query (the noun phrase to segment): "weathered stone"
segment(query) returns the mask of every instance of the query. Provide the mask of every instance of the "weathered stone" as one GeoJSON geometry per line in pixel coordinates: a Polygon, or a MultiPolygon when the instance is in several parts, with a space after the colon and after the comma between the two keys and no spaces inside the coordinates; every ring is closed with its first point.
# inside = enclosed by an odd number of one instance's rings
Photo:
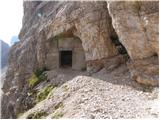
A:
{"type": "Polygon", "coordinates": [[[128,55],[119,55],[112,57],[105,60],[104,62],[106,71],[109,72],[110,72],[118,67],[123,64],[125,64],[128,59],[128,55]]]}
{"type": "MultiPolygon", "coordinates": [[[[14,98],[6,98],[13,101],[15,106],[16,112],[21,112],[28,108],[21,104],[25,104],[24,103],[28,106],[27,100],[22,99],[27,97],[28,87],[28,79],[32,73],[45,67],[49,69],[59,68],[59,52],[61,46],[57,46],[57,43],[52,41],[57,39],[57,37],[64,41],[68,38],[78,37],[81,41],[82,47],[77,47],[81,44],[75,43],[78,45],[75,49],[73,56],[76,59],[73,59],[73,69],[85,69],[85,65],[89,63],[89,61],[97,61],[92,63],[92,64],[87,70],[93,71],[97,71],[102,68],[103,64],[102,59],[116,55],[117,51],[115,45],[111,42],[109,29],[113,29],[111,25],[111,19],[109,16],[106,2],[70,2],[66,1],[62,2],[58,1],[40,1],[25,1],[23,5],[24,6],[24,10],[23,25],[19,35],[20,42],[14,45],[11,49],[9,61],[9,69],[7,73],[7,79],[4,84],[3,89],[4,93],[10,92],[10,88],[16,86],[17,88],[13,94],[14,98]],[[24,91],[24,93],[20,95],[20,91],[24,91]],[[78,62],[83,62],[79,65],[78,62]],[[16,101],[18,98],[18,104],[16,101]],[[82,55],[85,54],[85,57],[82,55]]],[[[66,49],[64,45],[62,44],[64,49],[66,49]]],[[[4,119],[7,116],[3,116],[4,119]]],[[[73,42],[70,43],[73,44],[73,42]]]]}
{"type": "MultiPolygon", "coordinates": [[[[138,61],[142,68],[137,67],[133,60],[136,60],[148,58],[158,53],[158,6],[157,2],[117,2],[113,1],[103,2],[94,1],[90,2],[85,2],[53,1],[24,1],[24,10],[23,25],[19,35],[20,41],[13,46],[10,51],[9,64],[5,82],[3,88],[4,95],[11,93],[9,97],[3,97],[2,102],[5,106],[6,102],[12,101],[15,109],[16,114],[32,107],[32,99],[27,94],[30,89],[28,85],[28,78],[36,71],[45,68],[52,69],[59,68],[60,52],[61,49],[72,49],[73,55],[72,69],[82,69],[87,66],[87,70],[91,72],[97,72],[105,66],[105,62],[111,63],[114,67],[114,68],[124,62],[124,59],[119,58],[119,59],[111,57],[117,56],[118,52],[112,38],[119,38],[120,41],[126,49],[128,54],[132,61],[130,65],[134,68],[130,67],[131,73],[136,70],[135,75],[138,70],[141,70],[142,75],[148,74],[147,79],[138,74],[136,81],[142,81],[143,84],[144,79],[153,81],[152,77],[157,79],[157,72],[152,75],[152,72],[157,71],[158,63],[155,68],[151,65],[153,71],[146,71],[143,67],[142,63],[138,61]],[[76,42],[75,36],[79,38],[79,42],[76,42]],[[70,43],[68,39],[73,39],[70,43]],[[65,42],[55,42],[60,40],[65,42]],[[77,63],[81,61],[81,65],[77,63]],[[108,8],[106,7],[108,2],[108,8]],[[108,59],[108,61],[104,60],[108,59]]],[[[2,106],[3,113],[5,113],[13,112],[2,106]]],[[[11,116],[6,114],[2,114],[2,118],[10,118],[11,116]]],[[[155,85],[158,82],[147,82],[147,84],[155,85]]],[[[145,64],[148,65],[148,60],[145,64]]],[[[149,65],[146,70],[149,70],[149,65]]]]}
{"type": "Polygon", "coordinates": [[[108,6],[109,12],[112,18],[112,23],[114,28],[118,35],[120,41],[125,47],[131,59],[140,59],[152,56],[153,55],[156,53],[158,54],[158,33],[159,35],[158,28],[158,13],[158,2],[139,2],[135,1],[131,2],[124,1],[122,2],[118,2],[108,1],[108,6]]]}
{"type": "MultiPolygon", "coordinates": [[[[158,83],[158,62],[156,64],[157,65],[153,65],[150,63],[148,63],[148,59],[153,56],[155,55],[159,55],[159,45],[158,47],[159,40],[158,42],[159,36],[159,20],[158,16],[159,12],[159,8],[158,1],[148,1],[144,2],[140,1],[133,1],[131,2],[123,1],[118,2],[108,1],[108,6],[109,14],[111,15],[112,19],[112,23],[121,43],[123,44],[127,51],[130,57],[132,62],[131,62],[129,67],[130,69],[132,78],[141,83],[149,85],[149,84],[154,86],[159,84],[158,83]]],[[[158,59],[158,57],[154,57],[157,61],[158,61],[158,59]]],[[[151,59],[150,62],[154,61],[155,60],[151,59]]]]}
{"type": "Polygon", "coordinates": [[[159,82],[159,78],[158,73],[159,75],[159,69],[158,60],[157,56],[153,56],[153,57],[143,59],[134,61],[132,61],[129,63],[128,64],[129,69],[131,74],[131,78],[134,80],[135,80],[140,83],[147,85],[158,86],[159,82]]]}

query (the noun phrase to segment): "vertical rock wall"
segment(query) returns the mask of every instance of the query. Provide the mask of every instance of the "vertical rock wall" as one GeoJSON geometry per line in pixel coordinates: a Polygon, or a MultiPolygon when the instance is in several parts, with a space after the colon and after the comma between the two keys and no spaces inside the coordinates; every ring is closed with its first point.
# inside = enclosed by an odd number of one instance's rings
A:
{"type": "Polygon", "coordinates": [[[158,13],[159,9],[158,2],[137,2],[139,1],[133,2],[134,1],[128,2],[114,2],[108,1],[108,6],[109,12],[112,18],[112,23],[114,28],[118,35],[120,42],[124,45],[127,50],[128,53],[132,60],[141,59],[149,57],[155,54],[159,55],[158,54],[158,39],[159,31],[158,33],[159,26],[158,28],[159,22],[158,16],[159,12],[158,13]]]}
{"type": "Polygon", "coordinates": [[[158,2],[118,2],[112,1],[94,2],[84,2],[52,1],[24,1],[24,10],[23,25],[19,37],[20,41],[14,45],[11,49],[9,60],[9,65],[3,89],[4,92],[2,102],[2,118],[10,118],[19,113],[32,107],[32,99],[28,95],[29,88],[28,85],[28,79],[34,71],[41,69],[47,66],[54,66],[58,63],[54,58],[54,51],[56,54],[55,44],[51,40],[57,37],[78,36],[82,42],[82,45],[84,50],[87,66],[87,71],[96,72],[104,67],[104,60],[115,56],[118,54],[117,50],[111,39],[117,32],[119,40],[125,47],[131,59],[131,63],[128,63],[132,78],[143,84],[152,85],[157,85],[158,83],[158,34],[159,34],[158,27],[158,8],[159,10],[158,2]],[[49,62],[53,60],[55,61],[53,63],[49,62]],[[11,106],[14,110],[9,109],[11,106]]]}
{"type": "Polygon", "coordinates": [[[72,2],[62,1],[64,2],[56,1],[25,1],[23,5],[24,6],[24,10],[23,25],[21,30],[19,36],[20,41],[11,48],[10,56],[9,61],[9,67],[7,72],[7,76],[3,88],[4,93],[2,101],[2,112],[3,110],[2,118],[8,118],[11,116],[4,113],[11,113],[16,114],[32,107],[32,99],[28,95],[29,88],[28,85],[28,80],[32,73],[37,70],[41,69],[47,66],[53,66],[57,63],[55,58],[51,51],[57,52],[54,43],[50,41],[57,36],[65,37],[71,34],[73,36],[78,36],[81,40],[85,55],[87,66],[87,70],[90,71],[95,72],[103,67],[103,59],[116,55],[117,51],[113,43],[111,42],[109,28],[110,30],[112,26],[109,24],[111,23],[107,8],[107,2],[72,2]],[[14,107],[14,111],[9,109],[9,106],[14,107]],[[6,107],[6,102],[11,103],[6,107]],[[54,59],[53,63],[49,62],[54,59]]]}
{"type": "Polygon", "coordinates": [[[112,23],[114,28],[118,35],[120,42],[123,44],[127,51],[132,61],[132,62],[128,64],[131,74],[132,78],[136,80],[141,83],[149,85],[158,85],[158,74],[159,70],[158,68],[158,64],[159,46],[159,5],[158,1],[131,1],[129,2],[125,1],[121,2],[123,1],[118,2],[108,1],[108,6],[109,14],[111,15],[112,19],[112,23]]]}

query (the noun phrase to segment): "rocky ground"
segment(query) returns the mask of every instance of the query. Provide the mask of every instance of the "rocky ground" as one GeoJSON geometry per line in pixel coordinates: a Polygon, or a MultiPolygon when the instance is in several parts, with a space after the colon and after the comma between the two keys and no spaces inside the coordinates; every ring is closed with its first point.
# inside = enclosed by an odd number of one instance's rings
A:
{"type": "Polygon", "coordinates": [[[97,73],[90,75],[85,72],[73,71],[70,69],[66,69],[62,70],[60,69],[56,71],[47,71],[47,75],[51,82],[40,84],[36,89],[46,86],[46,84],[51,84],[55,83],[55,81],[59,80],[59,86],[55,87],[49,94],[46,99],[36,104],[33,108],[28,111],[24,113],[19,115],[19,118],[90,118],[94,118],[98,119],[103,118],[145,118],[158,118],[158,88],[156,87],[152,88],[152,87],[143,86],[134,81],[130,79],[129,72],[125,64],[111,71],[105,72],[107,70],[103,69],[97,73]]]}

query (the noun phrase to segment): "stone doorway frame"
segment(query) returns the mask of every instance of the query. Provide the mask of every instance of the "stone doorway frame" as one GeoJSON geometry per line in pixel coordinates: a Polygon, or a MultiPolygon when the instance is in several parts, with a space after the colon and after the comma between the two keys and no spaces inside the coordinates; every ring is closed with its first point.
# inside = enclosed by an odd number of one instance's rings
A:
{"type": "MultiPolygon", "coordinates": [[[[70,50],[66,49],[68,50],[60,49],[59,52],[59,67],[61,68],[68,67],[72,67],[73,63],[73,50],[68,49],[70,50]],[[68,59],[71,59],[71,63],[63,63],[63,59],[62,61],[63,58],[61,58],[66,56],[64,55],[62,57],[62,53],[63,54],[67,54],[67,52],[71,55],[71,58],[68,59]],[[65,52],[66,52],[66,53],[65,53],[65,52]]],[[[65,59],[65,58],[64,57],[64,59],[65,59]]]]}

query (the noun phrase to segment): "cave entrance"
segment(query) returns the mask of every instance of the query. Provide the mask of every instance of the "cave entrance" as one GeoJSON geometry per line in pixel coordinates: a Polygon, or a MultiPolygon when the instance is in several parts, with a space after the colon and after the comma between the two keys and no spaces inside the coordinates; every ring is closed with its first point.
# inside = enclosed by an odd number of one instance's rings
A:
{"type": "Polygon", "coordinates": [[[122,54],[128,54],[127,51],[123,45],[121,44],[117,35],[109,37],[111,38],[112,42],[116,47],[119,53],[120,54],[124,55],[122,54]]]}
{"type": "Polygon", "coordinates": [[[113,26],[112,25],[112,19],[109,14],[110,13],[107,13],[109,17],[108,21],[109,23],[110,29],[109,30],[110,38],[112,42],[115,46],[119,54],[125,55],[125,54],[129,55],[128,54],[126,49],[120,41],[118,36],[113,26]]]}
{"type": "Polygon", "coordinates": [[[60,55],[59,53],[60,56],[60,60],[59,58],[60,62],[60,67],[72,67],[72,50],[64,50],[60,51],[60,55]]]}

